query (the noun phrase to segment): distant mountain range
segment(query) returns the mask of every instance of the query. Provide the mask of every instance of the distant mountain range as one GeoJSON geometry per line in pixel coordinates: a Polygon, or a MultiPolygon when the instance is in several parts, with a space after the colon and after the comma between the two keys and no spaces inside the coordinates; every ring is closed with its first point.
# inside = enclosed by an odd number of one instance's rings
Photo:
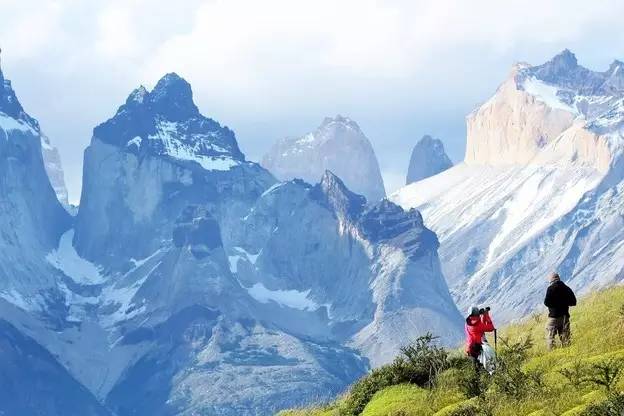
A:
{"type": "MultiPolygon", "coordinates": [[[[59,415],[258,415],[334,395],[371,367],[392,359],[401,345],[434,327],[446,344],[458,341],[462,322],[440,270],[437,236],[425,226],[418,210],[404,210],[389,201],[371,201],[351,191],[336,174],[325,170],[310,184],[298,179],[278,182],[269,171],[245,158],[231,130],[202,115],[194,103],[190,84],[175,74],[166,74],[151,91],[141,87],[133,91],[112,118],[97,126],[85,154],[82,195],[77,216],[71,217],[61,205],[45,169],[46,140],[35,120],[24,112],[7,80],[0,99],[0,187],[0,274],[0,345],[11,345],[0,364],[0,372],[13,375],[0,389],[16,388],[13,402],[0,401],[0,411],[8,413],[59,415]],[[30,366],[16,372],[14,365],[25,360],[23,351],[30,351],[30,366]]],[[[335,132],[352,123],[340,118],[323,127],[335,132]]],[[[382,198],[383,186],[374,191],[382,198]]]]}

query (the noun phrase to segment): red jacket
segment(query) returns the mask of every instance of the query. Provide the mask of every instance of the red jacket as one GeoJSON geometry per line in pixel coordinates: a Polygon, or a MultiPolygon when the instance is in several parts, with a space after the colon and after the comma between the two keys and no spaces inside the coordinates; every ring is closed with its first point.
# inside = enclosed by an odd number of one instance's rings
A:
{"type": "Polygon", "coordinates": [[[466,320],[465,326],[466,340],[466,352],[469,353],[471,345],[476,344],[482,344],[482,340],[485,332],[492,332],[495,328],[488,312],[486,312],[482,315],[478,316],[469,316],[466,320]]]}

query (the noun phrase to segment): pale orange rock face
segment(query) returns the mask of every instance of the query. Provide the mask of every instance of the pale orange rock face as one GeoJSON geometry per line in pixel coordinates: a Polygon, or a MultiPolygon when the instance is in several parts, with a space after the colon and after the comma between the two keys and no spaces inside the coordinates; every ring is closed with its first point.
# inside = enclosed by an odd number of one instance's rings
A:
{"type": "Polygon", "coordinates": [[[467,143],[464,163],[471,165],[508,166],[535,164],[563,164],[579,166],[592,167],[603,173],[608,171],[613,155],[608,138],[589,129],[587,119],[574,108],[563,105],[557,108],[540,97],[523,90],[515,78],[521,66],[515,65],[508,77],[488,101],[467,116],[467,143]]]}

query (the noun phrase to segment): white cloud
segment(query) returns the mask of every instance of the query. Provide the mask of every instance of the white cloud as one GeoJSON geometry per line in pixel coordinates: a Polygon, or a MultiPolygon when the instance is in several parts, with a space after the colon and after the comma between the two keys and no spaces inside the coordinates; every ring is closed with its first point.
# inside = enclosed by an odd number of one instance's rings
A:
{"type": "Polygon", "coordinates": [[[578,53],[580,62],[605,68],[609,60],[624,56],[624,33],[620,29],[624,2],[612,0],[594,2],[562,0],[544,1],[442,0],[432,1],[386,0],[297,1],[275,0],[188,0],[181,2],[158,0],[111,0],[104,2],[86,2],[82,0],[0,0],[0,43],[6,75],[13,79],[22,101],[60,148],[74,189],[80,185],[81,151],[88,142],[90,129],[110,115],[137,84],[153,85],[163,73],[177,71],[192,83],[201,110],[236,129],[245,151],[257,156],[278,136],[304,133],[326,114],[349,114],[368,129],[385,171],[402,172],[412,141],[426,133],[435,132],[441,139],[457,138],[447,144],[451,153],[461,156],[463,116],[495,89],[514,59],[540,63],[567,46],[578,53]]]}

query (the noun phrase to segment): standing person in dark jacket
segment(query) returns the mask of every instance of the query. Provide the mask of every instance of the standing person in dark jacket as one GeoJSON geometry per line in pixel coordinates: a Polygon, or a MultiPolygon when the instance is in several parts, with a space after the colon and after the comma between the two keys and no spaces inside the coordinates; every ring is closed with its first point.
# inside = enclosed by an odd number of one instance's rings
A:
{"type": "Polygon", "coordinates": [[[570,327],[570,323],[569,306],[576,306],[577,302],[574,292],[566,284],[562,282],[558,273],[553,273],[549,278],[550,284],[547,290],[544,304],[549,308],[548,320],[546,328],[547,342],[547,346],[549,350],[553,348],[555,343],[555,337],[558,335],[563,346],[569,346],[571,334],[570,327]]]}

